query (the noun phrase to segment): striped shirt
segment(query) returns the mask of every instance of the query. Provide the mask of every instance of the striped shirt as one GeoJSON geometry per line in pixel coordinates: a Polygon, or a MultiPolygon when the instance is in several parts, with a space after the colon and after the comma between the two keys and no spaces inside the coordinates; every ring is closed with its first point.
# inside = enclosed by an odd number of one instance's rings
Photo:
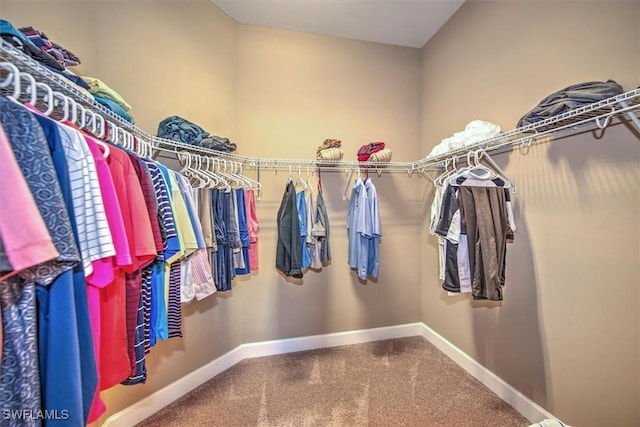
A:
{"type": "Polygon", "coordinates": [[[127,380],[123,381],[123,384],[130,385],[146,382],[147,375],[145,359],[145,325],[149,325],[149,318],[146,317],[144,307],[150,305],[151,284],[152,266],[148,266],[142,270],[141,278],[142,290],[142,298],[140,298],[137,314],[137,326],[135,330],[135,340],[134,349],[135,361],[131,374],[127,380]]]}
{"type": "Polygon", "coordinates": [[[140,159],[147,167],[152,181],[157,203],[157,214],[163,242],[163,250],[167,250],[167,240],[173,237],[177,237],[177,232],[175,227],[174,216],[169,197],[167,186],[159,166],[152,160],[145,158],[140,159]]]}
{"type": "Polygon", "coordinates": [[[110,257],[117,255],[115,249],[105,210],[94,159],[82,135],[78,131],[67,126],[59,125],[59,131],[64,153],[66,157],[73,202],[73,210],[76,220],[79,244],[85,276],[89,276],[93,271],[92,261],[110,257]]]}
{"type": "Polygon", "coordinates": [[[169,281],[169,290],[167,315],[168,319],[168,337],[182,337],[182,333],[181,329],[182,325],[182,306],[180,300],[180,294],[181,262],[175,262],[170,266],[169,281]]]}

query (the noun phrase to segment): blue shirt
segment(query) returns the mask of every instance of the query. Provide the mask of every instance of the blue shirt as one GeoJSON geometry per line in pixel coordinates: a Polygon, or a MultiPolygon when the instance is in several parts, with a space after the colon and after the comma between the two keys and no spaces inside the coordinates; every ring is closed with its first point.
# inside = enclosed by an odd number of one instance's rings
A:
{"type": "Polygon", "coordinates": [[[310,255],[306,244],[307,228],[307,210],[305,192],[301,191],[296,194],[296,202],[298,214],[299,225],[301,245],[301,269],[306,269],[310,267],[312,263],[312,260],[310,255]]]}

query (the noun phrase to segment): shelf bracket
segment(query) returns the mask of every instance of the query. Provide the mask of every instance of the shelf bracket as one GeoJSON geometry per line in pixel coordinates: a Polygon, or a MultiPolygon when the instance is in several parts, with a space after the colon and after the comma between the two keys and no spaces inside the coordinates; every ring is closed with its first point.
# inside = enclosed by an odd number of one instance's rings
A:
{"type": "MultiPolygon", "coordinates": [[[[631,121],[638,132],[640,132],[640,120],[634,113],[630,111],[627,111],[623,114],[625,114],[627,118],[631,121]]],[[[629,108],[629,104],[626,101],[622,100],[617,102],[621,107],[625,108],[629,108]]]]}

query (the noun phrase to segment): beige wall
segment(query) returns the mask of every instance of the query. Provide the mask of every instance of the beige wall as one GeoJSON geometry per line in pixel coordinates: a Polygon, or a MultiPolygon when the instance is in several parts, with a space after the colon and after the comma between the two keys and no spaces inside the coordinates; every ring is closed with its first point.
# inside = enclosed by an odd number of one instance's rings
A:
{"type": "MultiPolygon", "coordinates": [[[[237,119],[239,150],[252,156],[312,159],[318,146],[327,138],[341,138],[346,159],[355,160],[358,147],[372,141],[385,140],[394,151],[394,160],[409,160],[419,156],[419,109],[420,51],[330,37],[242,25],[238,32],[237,119]]],[[[252,302],[246,311],[237,311],[237,322],[242,324],[244,342],[374,327],[416,321],[420,318],[419,293],[419,252],[407,249],[406,242],[411,240],[419,223],[419,196],[415,190],[422,181],[399,176],[371,174],[378,190],[383,228],[381,258],[384,265],[377,282],[360,283],[347,265],[347,244],[346,221],[348,202],[341,199],[349,177],[340,171],[322,171],[322,181],[331,227],[332,264],[319,272],[308,272],[303,282],[289,282],[273,269],[276,232],[276,216],[288,176],[288,172],[265,169],[260,172],[265,191],[259,204],[261,272],[237,288],[238,296],[252,302]],[[401,252],[406,263],[384,262],[396,259],[401,252]]],[[[310,178],[316,186],[317,174],[310,178]]]]}
{"type": "Polygon", "coordinates": [[[49,38],[74,52],[81,58],[82,64],[72,69],[77,73],[99,78],[118,91],[133,108],[130,112],[140,128],[152,135],[156,134],[158,123],[167,116],[177,114],[195,122],[215,134],[235,138],[235,85],[237,24],[206,0],[140,0],[133,2],[125,0],[94,1],[80,0],[3,0],[0,4],[0,16],[12,22],[17,27],[32,26],[44,32],[49,38]]]}
{"type": "MultiPolygon", "coordinates": [[[[640,135],[621,125],[606,130],[603,137],[589,133],[532,147],[527,154],[519,151],[495,157],[519,188],[514,200],[517,224],[516,241],[508,246],[506,298],[502,304],[475,302],[465,297],[447,298],[437,281],[435,239],[423,241],[422,297],[423,321],[499,376],[569,424],[579,426],[630,426],[640,424],[640,323],[639,319],[640,235],[640,135]]],[[[467,2],[423,49],[422,128],[422,151],[427,154],[433,145],[478,118],[498,124],[505,130],[513,130],[518,119],[547,95],[566,86],[583,81],[614,79],[628,91],[640,85],[640,2],[467,2]]]]}

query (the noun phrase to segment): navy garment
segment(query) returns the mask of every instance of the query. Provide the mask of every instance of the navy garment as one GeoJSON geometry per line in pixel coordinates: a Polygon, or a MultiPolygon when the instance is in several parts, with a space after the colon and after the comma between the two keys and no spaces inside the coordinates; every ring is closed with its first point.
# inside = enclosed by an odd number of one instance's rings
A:
{"type": "Polygon", "coordinates": [[[120,383],[124,385],[132,385],[146,382],[147,376],[145,357],[145,330],[144,325],[150,323],[150,316],[145,324],[145,312],[144,308],[151,305],[151,301],[144,298],[144,293],[151,294],[151,286],[152,272],[153,264],[142,269],[142,280],[141,282],[142,290],[137,313],[137,324],[135,332],[135,344],[134,348],[135,360],[135,368],[129,378],[120,383]]]}
{"type": "Polygon", "coordinates": [[[235,190],[236,195],[239,225],[239,231],[242,248],[242,254],[245,264],[245,268],[236,268],[235,271],[236,275],[245,275],[250,274],[251,270],[248,250],[250,245],[250,238],[247,223],[247,217],[245,203],[244,190],[240,189],[241,190],[235,190]]]}
{"type": "MultiPolygon", "coordinates": [[[[41,358],[40,362],[43,387],[43,406],[45,410],[56,410],[69,409],[69,420],[45,420],[44,425],[86,425],[93,400],[97,389],[98,379],[84,271],[81,262],[74,267],[71,277],[66,273],[60,276],[48,287],[38,285],[37,290],[39,317],[38,315],[40,336],[56,337],[47,341],[47,346],[41,346],[40,352],[41,358]]],[[[42,127],[47,139],[75,238],[76,246],[79,247],[77,230],[67,166],[56,124],[45,117],[34,115],[42,127]]]]}
{"type": "Polygon", "coordinates": [[[276,269],[286,276],[297,278],[302,278],[303,274],[301,268],[301,258],[302,254],[301,250],[300,229],[296,201],[296,194],[294,185],[290,180],[286,186],[282,201],[277,216],[277,229],[278,233],[276,251],[276,269]]]}
{"type": "Polygon", "coordinates": [[[226,291],[231,290],[233,276],[232,249],[229,245],[226,226],[228,218],[228,212],[226,205],[229,194],[214,188],[212,192],[212,208],[217,248],[215,255],[215,282],[217,290],[222,291],[226,291]]]}

